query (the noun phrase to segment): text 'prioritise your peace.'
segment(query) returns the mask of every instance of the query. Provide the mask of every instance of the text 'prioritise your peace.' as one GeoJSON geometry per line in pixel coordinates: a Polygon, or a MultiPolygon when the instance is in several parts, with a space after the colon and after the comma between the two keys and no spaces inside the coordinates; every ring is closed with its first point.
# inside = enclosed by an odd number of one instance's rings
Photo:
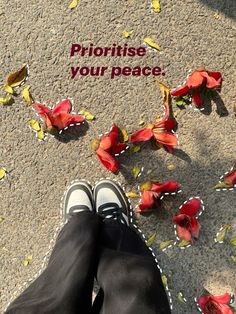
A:
{"type": "Polygon", "coordinates": [[[153,67],[146,66],[142,67],[138,66],[133,67],[127,66],[94,66],[80,65],[82,57],[90,57],[94,58],[105,57],[111,58],[109,57],[120,58],[124,57],[137,58],[141,58],[145,56],[147,52],[146,47],[129,47],[128,44],[120,45],[114,44],[110,47],[96,47],[91,43],[89,46],[85,47],[79,44],[75,43],[71,45],[70,52],[70,58],[77,58],[78,61],[76,66],[71,66],[71,78],[73,79],[79,76],[83,77],[90,76],[99,77],[108,74],[113,81],[116,77],[125,76],[146,76],[155,76],[166,75],[159,66],[153,67]]]}

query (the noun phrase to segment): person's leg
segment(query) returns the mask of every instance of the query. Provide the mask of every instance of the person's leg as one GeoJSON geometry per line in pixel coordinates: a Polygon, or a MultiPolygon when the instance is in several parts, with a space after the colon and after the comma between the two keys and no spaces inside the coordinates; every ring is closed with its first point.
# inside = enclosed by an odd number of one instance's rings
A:
{"type": "Polygon", "coordinates": [[[79,182],[72,185],[67,192],[64,202],[65,216],[68,221],[61,231],[58,237],[47,267],[44,271],[9,307],[5,313],[10,314],[89,314],[91,310],[93,281],[97,265],[97,240],[99,235],[100,221],[99,217],[93,212],[93,200],[92,192],[89,185],[83,182],[79,182]]]}
{"type": "Polygon", "coordinates": [[[121,314],[167,314],[171,313],[168,301],[158,268],[154,259],[149,249],[139,235],[129,227],[129,209],[128,202],[122,190],[113,182],[107,180],[103,180],[94,187],[95,206],[98,214],[102,216],[104,220],[101,228],[100,245],[100,256],[98,264],[97,277],[97,281],[101,288],[95,300],[93,307],[93,313],[110,314],[115,312],[121,314]]]}

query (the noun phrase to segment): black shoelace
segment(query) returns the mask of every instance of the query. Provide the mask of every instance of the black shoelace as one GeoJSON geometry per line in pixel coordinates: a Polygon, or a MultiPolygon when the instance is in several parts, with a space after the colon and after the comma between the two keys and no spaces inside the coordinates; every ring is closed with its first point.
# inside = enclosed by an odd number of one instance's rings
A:
{"type": "Polygon", "coordinates": [[[101,205],[100,205],[98,209],[98,214],[104,219],[110,219],[118,221],[126,225],[127,225],[127,222],[122,214],[122,208],[117,205],[119,204],[115,203],[106,203],[101,205]]]}

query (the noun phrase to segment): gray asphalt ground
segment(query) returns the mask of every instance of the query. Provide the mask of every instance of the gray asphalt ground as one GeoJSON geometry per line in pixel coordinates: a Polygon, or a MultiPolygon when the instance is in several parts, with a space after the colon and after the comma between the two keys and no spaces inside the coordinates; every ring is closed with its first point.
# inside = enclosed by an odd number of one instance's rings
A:
{"type": "Polygon", "coordinates": [[[139,217],[138,224],[147,236],[157,232],[154,248],[164,272],[168,277],[169,287],[173,297],[173,314],[197,314],[194,298],[205,288],[214,294],[236,291],[236,277],[235,266],[229,258],[231,254],[236,255],[235,249],[227,243],[215,245],[214,238],[222,223],[229,223],[233,226],[229,237],[236,234],[235,206],[236,200],[235,190],[217,192],[209,188],[218,182],[220,176],[231,168],[235,159],[235,118],[232,107],[236,100],[235,81],[235,19],[236,1],[184,0],[162,0],[160,14],[150,13],[150,0],[124,0],[104,0],[96,1],[80,0],[77,8],[72,11],[68,9],[69,1],[31,1],[27,0],[17,1],[0,0],[0,59],[1,67],[0,76],[2,85],[8,73],[21,67],[24,63],[28,63],[30,68],[29,82],[32,86],[32,93],[36,100],[52,105],[62,98],[73,97],[76,112],[84,106],[96,116],[96,121],[90,123],[87,132],[77,140],[72,140],[67,143],[61,142],[51,137],[41,144],[28,126],[28,120],[36,117],[31,108],[18,97],[14,106],[0,106],[1,125],[0,164],[10,171],[6,180],[0,184],[0,214],[6,218],[0,224],[0,251],[1,313],[12,298],[20,293],[24,283],[29,284],[29,280],[40,270],[50,242],[62,220],[60,214],[60,200],[67,185],[76,178],[87,178],[93,183],[102,177],[117,178],[129,192],[137,187],[137,181],[131,177],[134,164],[154,170],[154,175],[162,180],[174,179],[181,183],[183,192],[177,196],[165,198],[165,204],[174,214],[183,202],[193,196],[201,196],[206,208],[199,220],[201,225],[200,237],[195,246],[182,250],[175,246],[163,252],[159,249],[160,242],[174,238],[173,226],[169,217],[162,209],[147,217],[139,217]],[[190,70],[204,64],[208,69],[222,72],[224,79],[221,97],[223,102],[212,103],[211,111],[206,114],[196,111],[189,107],[178,112],[177,119],[180,145],[173,155],[161,150],[152,152],[147,144],[140,153],[121,159],[125,166],[117,177],[109,173],[99,163],[90,148],[90,142],[96,136],[109,130],[112,121],[126,127],[130,133],[138,129],[138,119],[148,122],[162,114],[161,95],[154,77],[121,77],[110,80],[109,76],[70,79],[70,66],[82,65],[123,66],[160,66],[167,74],[161,79],[173,88],[182,83],[190,70]],[[93,44],[101,47],[127,43],[136,47],[143,45],[143,38],[150,35],[163,49],[159,52],[150,50],[144,58],[69,58],[71,43],[93,44]],[[133,30],[132,38],[124,39],[121,34],[123,30],[133,30]],[[187,300],[186,304],[179,302],[177,296],[179,290],[183,292],[187,300]],[[21,261],[29,255],[33,257],[28,266],[24,266],[21,261]],[[172,172],[166,169],[168,164],[174,164],[178,167],[172,172]]]}

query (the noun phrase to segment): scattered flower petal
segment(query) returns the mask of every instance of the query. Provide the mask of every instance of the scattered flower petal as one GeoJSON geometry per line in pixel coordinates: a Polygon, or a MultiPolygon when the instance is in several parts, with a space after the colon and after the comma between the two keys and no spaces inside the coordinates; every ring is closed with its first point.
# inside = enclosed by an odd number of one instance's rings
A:
{"type": "Polygon", "coordinates": [[[178,247],[185,247],[191,244],[191,242],[190,241],[182,240],[178,243],[178,247]]]}
{"type": "Polygon", "coordinates": [[[10,86],[6,84],[4,86],[4,90],[10,94],[14,94],[14,89],[10,86]]]}
{"type": "Polygon", "coordinates": [[[165,286],[169,285],[168,284],[168,280],[167,276],[163,275],[162,275],[161,279],[162,277],[162,282],[164,285],[165,286]]]}
{"type": "Polygon", "coordinates": [[[176,165],[172,164],[168,164],[170,165],[167,165],[167,169],[170,171],[172,171],[176,170],[176,165]]]}
{"type": "Polygon", "coordinates": [[[0,167],[0,181],[4,179],[6,176],[6,170],[4,168],[0,167]]]}
{"type": "Polygon", "coordinates": [[[230,239],[230,243],[232,246],[236,246],[236,237],[234,237],[230,239]]]}
{"type": "Polygon", "coordinates": [[[161,250],[165,249],[174,243],[174,241],[172,240],[169,240],[161,242],[159,246],[161,250]]]}
{"type": "Polygon", "coordinates": [[[223,224],[220,229],[220,230],[217,234],[215,240],[215,242],[222,243],[223,243],[228,230],[231,229],[231,225],[229,224],[223,224]]]}
{"type": "Polygon", "coordinates": [[[135,198],[140,197],[139,193],[135,192],[131,192],[133,191],[126,193],[127,197],[131,198],[135,198]]]}
{"type": "Polygon", "coordinates": [[[160,46],[155,43],[151,37],[146,37],[144,40],[145,43],[151,47],[157,50],[160,50],[161,49],[160,46]]]}
{"type": "Polygon", "coordinates": [[[178,292],[177,297],[178,300],[182,303],[187,303],[187,301],[185,297],[182,292],[178,292]]]}
{"type": "Polygon", "coordinates": [[[129,136],[127,130],[124,128],[120,128],[121,132],[123,136],[123,141],[126,142],[129,140],[129,136]]]}
{"type": "Polygon", "coordinates": [[[33,101],[32,95],[31,94],[29,90],[31,87],[31,85],[26,85],[23,89],[21,93],[22,98],[30,105],[32,105],[33,101]]]}
{"type": "Polygon", "coordinates": [[[5,219],[5,217],[1,216],[0,217],[0,222],[3,222],[5,219]]]}
{"type": "Polygon", "coordinates": [[[84,115],[86,120],[91,121],[95,119],[95,116],[88,111],[87,111],[84,109],[83,109],[79,111],[79,114],[84,115]]]}
{"type": "Polygon", "coordinates": [[[159,13],[161,10],[160,1],[158,0],[152,0],[152,8],[155,13],[159,13]]]}
{"type": "Polygon", "coordinates": [[[42,131],[42,127],[41,130],[37,132],[37,138],[42,141],[44,140],[46,136],[43,130],[42,131]]]}
{"type": "Polygon", "coordinates": [[[37,120],[33,119],[31,119],[30,121],[29,119],[29,124],[32,129],[37,132],[41,130],[41,128],[40,124],[37,120]]]}
{"type": "Polygon", "coordinates": [[[140,120],[138,123],[138,125],[142,126],[143,124],[144,126],[145,122],[144,120],[140,120]]]}
{"type": "Polygon", "coordinates": [[[133,169],[133,174],[136,179],[140,173],[141,169],[137,166],[134,166],[133,169]]]}
{"type": "Polygon", "coordinates": [[[139,152],[141,150],[141,146],[137,145],[133,145],[130,149],[130,153],[132,154],[133,153],[139,152]]]}
{"type": "Polygon", "coordinates": [[[232,261],[236,264],[236,256],[232,255],[230,257],[232,261]]]}
{"type": "Polygon", "coordinates": [[[11,86],[12,88],[17,87],[23,84],[26,80],[28,76],[28,66],[26,65],[19,70],[15,72],[11,72],[8,76],[7,81],[7,85],[11,86]]]}
{"type": "Polygon", "coordinates": [[[123,31],[122,34],[123,37],[128,38],[130,37],[133,32],[134,31],[123,31]]]}
{"type": "Polygon", "coordinates": [[[74,9],[78,4],[78,0],[72,0],[72,1],[68,7],[70,9],[74,9]]]}
{"type": "Polygon", "coordinates": [[[0,98],[0,104],[5,105],[10,105],[14,103],[14,98],[12,96],[8,95],[8,96],[0,98]]]}
{"type": "Polygon", "coordinates": [[[29,262],[27,259],[23,260],[22,262],[25,267],[28,266],[29,262]]]}
{"type": "Polygon", "coordinates": [[[146,242],[146,244],[148,247],[153,246],[151,245],[155,242],[157,235],[156,231],[155,233],[152,234],[146,242]]]}

